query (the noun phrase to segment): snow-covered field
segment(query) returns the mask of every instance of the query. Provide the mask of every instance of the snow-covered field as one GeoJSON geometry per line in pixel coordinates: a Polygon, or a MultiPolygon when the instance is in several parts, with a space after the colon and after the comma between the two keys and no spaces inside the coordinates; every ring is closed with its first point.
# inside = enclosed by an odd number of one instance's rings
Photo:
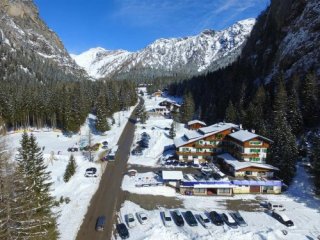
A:
{"type": "MultiPolygon", "coordinates": [[[[149,148],[144,150],[142,156],[138,156],[130,155],[128,163],[131,164],[147,166],[151,167],[155,167],[159,165],[159,158],[162,156],[165,146],[173,145],[173,139],[169,139],[169,130],[165,130],[170,128],[173,121],[172,119],[168,119],[162,116],[150,116],[145,124],[137,123],[136,128],[134,142],[135,143],[132,148],[136,147],[136,142],[140,140],[142,132],[145,132],[150,135],[149,148]]],[[[147,111],[156,107],[159,107],[159,103],[163,101],[169,99],[162,97],[154,97],[150,98],[144,93],[145,106],[147,111]]],[[[185,129],[183,124],[176,123],[176,137],[179,137],[190,130],[185,129]]],[[[173,99],[178,102],[182,100],[179,99],[173,99]]],[[[140,90],[146,90],[141,88],[140,90]]]]}
{"type": "MultiPolygon", "coordinates": [[[[73,153],[76,159],[77,167],[75,175],[66,183],[62,180],[71,153],[66,150],[70,147],[79,147],[81,141],[86,141],[88,137],[89,127],[93,120],[94,116],[90,115],[85,123],[81,128],[80,133],[69,137],[64,135],[60,131],[42,130],[37,130],[31,131],[37,139],[40,148],[44,147],[43,153],[48,165],[48,170],[51,171],[51,176],[53,184],[52,190],[52,194],[58,201],[60,197],[67,198],[71,200],[68,204],[64,202],[54,209],[59,215],[58,220],[60,236],[60,240],[71,240],[76,238],[77,232],[80,227],[92,197],[98,188],[101,177],[107,163],[101,163],[97,161],[91,162],[79,152],[73,153]],[[88,178],[84,177],[85,170],[90,167],[97,167],[98,178],[88,178]]],[[[111,130],[102,135],[98,135],[92,134],[92,144],[107,141],[109,142],[109,149],[116,145],[121,134],[134,108],[132,106],[129,110],[114,114],[115,124],[111,126],[111,130]]],[[[18,133],[9,133],[7,140],[13,151],[16,151],[19,146],[19,142],[21,138],[22,132],[18,133]]],[[[104,150],[99,150],[95,155],[95,160],[97,160],[99,153],[104,150]]]]}

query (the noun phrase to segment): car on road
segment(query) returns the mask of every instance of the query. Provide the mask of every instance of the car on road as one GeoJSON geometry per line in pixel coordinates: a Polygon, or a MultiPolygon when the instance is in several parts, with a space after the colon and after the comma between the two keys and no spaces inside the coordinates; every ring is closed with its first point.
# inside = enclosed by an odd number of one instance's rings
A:
{"type": "Polygon", "coordinates": [[[99,216],[97,219],[95,228],[97,232],[98,231],[104,231],[104,229],[106,221],[106,217],[104,216],[99,216]]]}
{"type": "Polygon", "coordinates": [[[191,211],[186,211],[184,217],[187,223],[191,226],[198,226],[198,223],[197,223],[196,219],[191,211]]]}
{"type": "Polygon", "coordinates": [[[87,168],[84,175],[86,177],[97,177],[97,173],[96,175],[97,169],[94,167],[90,168],[87,168]]]}
{"type": "Polygon", "coordinates": [[[237,228],[238,226],[236,222],[231,216],[229,213],[222,213],[222,215],[221,216],[223,220],[226,224],[227,225],[232,228],[237,228]]]}
{"type": "Polygon", "coordinates": [[[126,215],[126,221],[129,228],[132,228],[136,226],[136,222],[134,217],[133,214],[130,213],[126,215]]]}
{"type": "Polygon", "coordinates": [[[163,221],[164,226],[168,227],[173,226],[173,222],[171,216],[170,217],[170,212],[168,211],[164,211],[160,213],[161,215],[161,217],[163,221]]]}
{"type": "Polygon", "coordinates": [[[184,226],[184,220],[182,216],[182,215],[179,210],[174,210],[171,214],[174,222],[175,222],[176,225],[180,227],[180,226],[184,226]]]}
{"type": "Polygon", "coordinates": [[[125,224],[123,223],[118,224],[116,225],[116,229],[118,233],[121,238],[121,239],[125,239],[129,238],[129,232],[125,224]]]}
{"type": "Polygon", "coordinates": [[[210,223],[210,221],[208,217],[203,213],[199,213],[201,214],[196,215],[197,219],[204,228],[208,228],[210,223]]]}
{"type": "Polygon", "coordinates": [[[218,225],[216,226],[220,226],[224,225],[224,222],[220,214],[215,211],[211,211],[209,214],[209,217],[213,224],[218,225]]]}
{"type": "Polygon", "coordinates": [[[288,227],[294,226],[294,224],[292,220],[286,215],[285,214],[274,211],[272,211],[271,215],[281,223],[288,227]]]}
{"type": "Polygon", "coordinates": [[[145,225],[147,223],[148,219],[148,217],[146,213],[142,212],[138,212],[137,211],[136,216],[139,222],[143,225],[145,225]]]}
{"type": "Polygon", "coordinates": [[[240,227],[244,227],[248,226],[248,225],[243,218],[239,212],[234,212],[229,214],[231,215],[231,216],[236,222],[240,227]]]}

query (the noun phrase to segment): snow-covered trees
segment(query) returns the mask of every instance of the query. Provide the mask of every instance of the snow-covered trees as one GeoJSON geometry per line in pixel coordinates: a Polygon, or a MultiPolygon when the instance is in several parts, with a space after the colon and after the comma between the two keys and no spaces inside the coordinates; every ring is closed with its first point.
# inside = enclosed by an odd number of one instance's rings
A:
{"type": "Polygon", "coordinates": [[[13,195],[19,197],[15,202],[19,201],[19,206],[23,207],[24,212],[20,212],[18,220],[18,227],[15,226],[16,230],[21,236],[25,236],[25,239],[56,239],[58,234],[56,228],[56,219],[51,209],[54,203],[49,191],[51,185],[49,172],[47,172],[41,150],[36,141],[36,139],[32,134],[29,136],[24,132],[21,142],[18,155],[16,159],[18,164],[16,168],[14,182],[14,191],[13,195]]]}
{"type": "Polygon", "coordinates": [[[316,136],[313,143],[312,160],[314,177],[314,181],[316,192],[318,195],[320,192],[320,137],[318,136],[316,136]]]}
{"type": "Polygon", "coordinates": [[[145,105],[143,104],[140,109],[139,109],[137,114],[138,118],[140,118],[141,123],[145,124],[148,118],[148,115],[146,111],[145,105]]]}
{"type": "Polygon", "coordinates": [[[291,128],[287,121],[286,114],[286,103],[287,95],[283,81],[279,79],[277,84],[274,102],[273,120],[272,125],[271,137],[274,142],[271,146],[269,155],[268,156],[268,162],[275,166],[279,168],[278,176],[280,176],[285,182],[289,183],[294,176],[295,172],[295,166],[298,156],[298,151],[295,137],[292,132],[291,128]]]}
{"type": "Polygon", "coordinates": [[[71,177],[75,174],[76,168],[77,167],[76,164],[75,159],[73,155],[71,155],[67,166],[66,169],[64,176],[64,181],[67,182],[69,181],[71,177]]]}
{"type": "Polygon", "coordinates": [[[236,123],[237,121],[237,113],[235,108],[232,102],[233,101],[229,101],[228,108],[227,106],[225,117],[225,121],[227,122],[236,123]]]}
{"type": "Polygon", "coordinates": [[[102,132],[104,132],[110,129],[107,119],[108,115],[108,111],[107,107],[106,98],[105,94],[101,93],[97,99],[96,108],[96,124],[95,126],[97,131],[102,132]]]}

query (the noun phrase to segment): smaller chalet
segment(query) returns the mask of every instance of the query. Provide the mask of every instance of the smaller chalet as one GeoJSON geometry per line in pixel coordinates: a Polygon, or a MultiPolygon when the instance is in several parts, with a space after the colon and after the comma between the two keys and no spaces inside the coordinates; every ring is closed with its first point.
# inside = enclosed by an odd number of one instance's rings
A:
{"type": "Polygon", "coordinates": [[[156,107],[152,109],[151,109],[147,112],[151,115],[157,116],[158,115],[166,115],[170,113],[166,107],[159,106],[157,107],[156,107]]]}
{"type": "Polygon", "coordinates": [[[167,108],[169,111],[174,112],[179,112],[181,105],[173,101],[169,100],[165,100],[161,102],[160,101],[159,105],[167,108]]]}
{"type": "Polygon", "coordinates": [[[154,97],[161,97],[162,95],[162,91],[160,90],[158,90],[152,94],[154,97]]]}
{"type": "Polygon", "coordinates": [[[239,161],[228,153],[223,153],[225,154],[217,155],[218,159],[222,160],[222,164],[226,170],[230,172],[234,177],[259,177],[272,178],[273,176],[274,171],[278,171],[279,169],[268,164],[256,163],[243,161],[239,161]]]}
{"type": "Polygon", "coordinates": [[[187,124],[189,130],[196,130],[203,127],[206,127],[206,123],[202,121],[198,120],[191,120],[193,121],[189,121],[187,124]]]}

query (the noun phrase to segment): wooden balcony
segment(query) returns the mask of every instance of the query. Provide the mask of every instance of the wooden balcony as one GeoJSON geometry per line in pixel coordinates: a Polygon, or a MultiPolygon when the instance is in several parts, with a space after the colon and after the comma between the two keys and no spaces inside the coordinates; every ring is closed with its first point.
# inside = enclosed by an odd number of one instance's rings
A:
{"type": "Polygon", "coordinates": [[[216,154],[212,152],[211,152],[176,152],[177,155],[188,156],[212,156],[216,154]]]}

